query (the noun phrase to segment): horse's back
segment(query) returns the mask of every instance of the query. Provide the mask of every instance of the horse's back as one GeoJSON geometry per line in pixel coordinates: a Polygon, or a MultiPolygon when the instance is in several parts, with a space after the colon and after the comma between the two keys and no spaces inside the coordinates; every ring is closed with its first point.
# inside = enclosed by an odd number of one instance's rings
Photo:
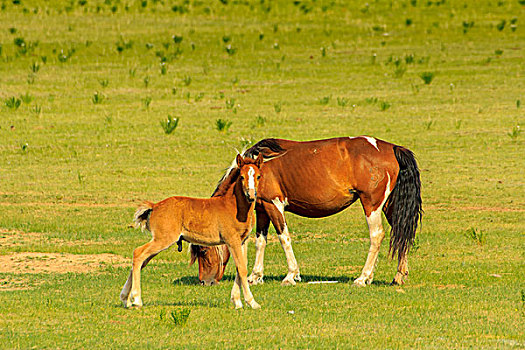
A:
{"type": "Polygon", "coordinates": [[[308,217],[319,217],[331,215],[344,209],[354,202],[359,195],[386,185],[387,178],[393,179],[397,171],[397,164],[393,151],[393,144],[373,138],[363,136],[353,138],[345,137],[303,142],[284,140],[275,140],[283,149],[281,154],[266,162],[262,169],[262,178],[259,191],[264,200],[269,201],[279,197],[286,200],[288,204],[287,210],[308,217]]]}

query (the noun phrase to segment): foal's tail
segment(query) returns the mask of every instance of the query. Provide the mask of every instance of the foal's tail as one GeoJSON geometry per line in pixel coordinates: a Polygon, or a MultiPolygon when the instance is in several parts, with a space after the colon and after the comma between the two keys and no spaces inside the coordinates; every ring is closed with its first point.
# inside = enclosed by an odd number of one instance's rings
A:
{"type": "Polygon", "coordinates": [[[418,224],[421,220],[423,212],[422,208],[421,189],[420,175],[417,163],[413,153],[409,150],[400,146],[394,146],[393,151],[400,168],[395,186],[385,206],[384,210],[391,227],[390,251],[393,259],[397,251],[399,259],[404,257],[409,251],[414,242],[415,237],[418,224]]]}
{"type": "Polygon", "coordinates": [[[146,230],[150,231],[149,222],[149,218],[153,209],[153,207],[154,203],[145,201],[137,209],[134,215],[134,226],[137,228],[141,227],[142,231],[146,230]]]}

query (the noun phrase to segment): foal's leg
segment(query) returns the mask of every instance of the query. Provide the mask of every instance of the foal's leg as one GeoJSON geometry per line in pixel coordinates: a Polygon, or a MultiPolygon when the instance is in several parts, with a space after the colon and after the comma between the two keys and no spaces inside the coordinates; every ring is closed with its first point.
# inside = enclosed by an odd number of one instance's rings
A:
{"type": "Polygon", "coordinates": [[[248,282],[252,285],[260,284],[264,283],[263,277],[264,265],[264,258],[265,248],[267,244],[267,237],[270,220],[268,216],[264,211],[264,209],[256,209],[256,230],[255,249],[256,247],[255,256],[255,261],[253,269],[251,274],[248,278],[248,282]]]}
{"type": "Polygon", "coordinates": [[[277,232],[281,245],[286,255],[288,270],[287,276],[282,280],[282,285],[295,285],[297,281],[301,280],[299,269],[292,247],[289,233],[284,214],[284,204],[278,197],[273,200],[274,205],[265,203],[264,207],[277,232]]]}
{"type": "Polygon", "coordinates": [[[143,305],[141,296],[140,275],[141,269],[145,267],[153,257],[162,251],[168,248],[171,244],[153,239],[153,240],[135,249],[133,253],[133,257],[132,270],[128,279],[121,293],[121,299],[127,307],[135,306],[140,307],[143,305]],[[129,289],[130,279],[131,277],[131,290],[124,301],[123,298],[126,289],[129,289]]]}
{"type": "Polygon", "coordinates": [[[247,247],[242,247],[240,240],[240,238],[232,242],[227,242],[230,252],[233,257],[236,266],[237,272],[234,285],[232,289],[231,297],[236,309],[242,308],[242,303],[240,299],[239,287],[242,287],[244,297],[245,301],[248,305],[254,309],[259,309],[260,305],[255,301],[251,292],[249,286],[247,279],[247,262],[245,258],[245,253],[243,252],[247,247]]]}
{"type": "Polygon", "coordinates": [[[361,273],[360,277],[353,281],[355,286],[361,286],[370,285],[373,279],[374,271],[377,261],[380,247],[385,235],[382,223],[382,209],[390,193],[390,178],[388,175],[388,182],[384,191],[361,195],[361,200],[366,216],[367,223],[369,228],[370,240],[370,246],[366,262],[361,273]]]}

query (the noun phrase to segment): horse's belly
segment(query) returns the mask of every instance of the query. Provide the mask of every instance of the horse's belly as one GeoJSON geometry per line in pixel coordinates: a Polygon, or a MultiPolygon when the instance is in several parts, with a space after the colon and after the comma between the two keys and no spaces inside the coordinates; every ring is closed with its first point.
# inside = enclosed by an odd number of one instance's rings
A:
{"type": "Polygon", "coordinates": [[[342,196],[329,199],[325,201],[319,201],[295,199],[288,199],[288,205],[285,210],[301,216],[314,218],[330,216],[339,212],[345,209],[357,200],[358,196],[349,192],[349,196],[342,196]]]}

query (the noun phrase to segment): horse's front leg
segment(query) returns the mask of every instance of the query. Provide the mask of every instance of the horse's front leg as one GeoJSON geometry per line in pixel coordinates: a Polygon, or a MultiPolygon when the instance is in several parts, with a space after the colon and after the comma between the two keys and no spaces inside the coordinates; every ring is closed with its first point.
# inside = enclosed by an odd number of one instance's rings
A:
{"type": "Polygon", "coordinates": [[[264,283],[263,277],[264,275],[264,260],[265,248],[267,244],[267,237],[270,220],[267,214],[263,210],[265,209],[256,209],[256,224],[255,255],[255,261],[254,266],[252,272],[248,278],[248,282],[252,285],[255,285],[264,283]]]}
{"type": "Polygon", "coordinates": [[[299,269],[292,247],[289,233],[284,214],[284,209],[287,202],[281,200],[277,197],[272,201],[273,205],[265,203],[265,209],[269,216],[276,230],[282,247],[285,253],[288,267],[288,272],[286,276],[282,281],[282,285],[295,285],[297,281],[301,281],[299,269]]]}
{"type": "Polygon", "coordinates": [[[234,303],[236,309],[242,308],[242,303],[240,299],[240,287],[242,287],[245,301],[248,305],[254,309],[259,309],[260,305],[255,301],[249,287],[247,279],[247,261],[245,253],[247,248],[245,244],[241,245],[240,238],[231,242],[227,242],[230,252],[233,257],[236,266],[237,272],[231,295],[232,302],[234,303]]]}

